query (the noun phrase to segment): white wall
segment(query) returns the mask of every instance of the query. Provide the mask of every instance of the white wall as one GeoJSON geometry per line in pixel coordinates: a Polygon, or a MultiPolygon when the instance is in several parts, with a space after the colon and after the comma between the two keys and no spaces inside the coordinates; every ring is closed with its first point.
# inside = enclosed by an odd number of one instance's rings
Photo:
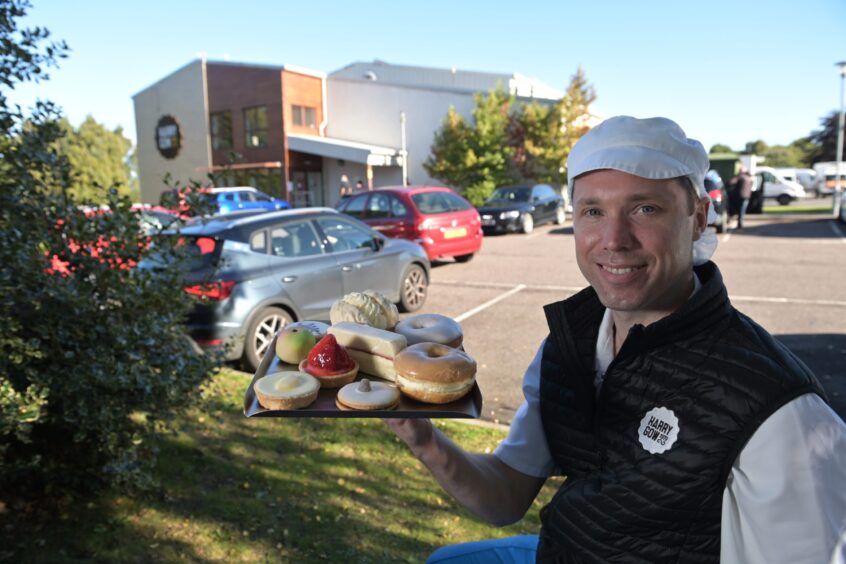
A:
{"type": "Polygon", "coordinates": [[[166,187],[162,180],[167,172],[183,187],[193,180],[205,183],[211,162],[208,125],[208,113],[202,61],[194,61],[137,94],[133,97],[136,123],[139,179],[142,203],[158,203],[159,196],[166,187]],[[157,122],[164,115],[172,115],[179,122],[181,137],[181,150],[174,159],[165,159],[157,149],[155,136],[157,122]]]}
{"type": "MultiPolygon", "coordinates": [[[[327,81],[328,124],[326,134],[331,137],[397,148],[401,147],[400,113],[404,111],[406,115],[407,148],[409,160],[408,173],[411,184],[443,184],[428,176],[421,164],[429,157],[435,131],[440,128],[451,104],[466,118],[470,117],[474,104],[473,95],[454,92],[426,90],[368,82],[351,81],[330,76],[327,81]]],[[[401,184],[401,169],[374,167],[374,186],[383,186],[382,179],[388,184],[401,184]]]]}

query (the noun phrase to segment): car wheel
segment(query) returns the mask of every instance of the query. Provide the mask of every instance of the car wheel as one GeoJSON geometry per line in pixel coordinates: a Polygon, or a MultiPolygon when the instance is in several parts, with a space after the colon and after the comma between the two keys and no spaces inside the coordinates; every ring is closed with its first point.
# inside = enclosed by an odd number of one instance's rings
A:
{"type": "Polygon", "coordinates": [[[246,369],[250,372],[255,372],[264,356],[269,350],[274,335],[285,325],[293,322],[292,317],[283,309],[271,306],[263,308],[254,316],[249,325],[246,333],[243,360],[246,369]]]}
{"type": "Polygon", "coordinates": [[[533,218],[530,213],[525,213],[522,218],[521,223],[521,230],[524,234],[528,234],[532,232],[534,228],[534,223],[533,218]]]}
{"type": "Polygon", "coordinates": [[[466,263],[472,260],[474,256],[474,253],[469,253],[471,254],[459,255],[454,257],[456,261],[457,262],[462,263],[466,263]]]}
{"type": "Polygon", "coordinates": [[[555,220],[555,224],[559,225],[563,225],[566,220],[566,213],[563,207],[556,208],[555,220]]]}
{"type": "Polygon", "coordinates": [[[415,264],[410,266],[406,271],[403,277],[402,282],[400,296],[400,307],[403,312],[412,312],[421,308],[426,301],[428,286],[428,279],[425,270],[420,266],[415,264]]]}
{"type": "Polygon", "coordinates": [[[778,203],[783,206],[789,205],[792,199],[789,195],[785,194],[780,194],[777,198],[778,203]]]}

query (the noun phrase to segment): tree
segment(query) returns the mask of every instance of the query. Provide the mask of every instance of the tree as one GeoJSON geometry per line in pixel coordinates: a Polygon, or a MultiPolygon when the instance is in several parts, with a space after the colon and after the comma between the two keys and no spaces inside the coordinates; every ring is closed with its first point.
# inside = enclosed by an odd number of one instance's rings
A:
{"type": "Polygon", "coordinates": [[[461,191],[474,205],[480,205],[497,186],[519,182],[541,182],[562,184],[566,182],[565,166],[568,155],[574,144],[588,129],[588,107],[595,99],[594,90],[587,82],[583,72],[580,68],[572,78],[565,95],[552,106],[535,102],[519,104],[513,96],[508,96],[500,86],[486,94],[476,94],[472,123],[468,123],[454,108],[450,109],[440,129],[436,132],[430,156],[423,165],[430,175],[461,191]]]}
{"type": "Polygon", "coordinates": [[[473,123],[469,124],[451,107],[440,129],[436,132],[431,154],[423,165],[429,174],[464,192],[465,196],[474,204],[481,204],[496,186],[515,182],[515,178],[510,171],[513,149],[508,143],[508,131],[511,109],[514,103],[513,97],[507,95],[501,85],[487,94],[474,95],[476,105],[472,113],[473,123]]]}
{"type": "Polygon", "coordinates": [[[735,153],[728,145],[718,143],[712,146],[709,151],[709,154],[728,153],[735,153]]]}
{"type": "Polygon", "coordinates": [[[839,121],[839,115],[837,111],[833,111],[820,120],[821,128],[812,132],[807,139],[813,146],[810,156],[811,163],[822,162],[836,161],[837,143],[839,121]]]}
{"type": "Polygon", "coordinates": [[[88,115],[78,128],[73,128],[66,118],[61,120],[61,126],[64,130],[64,135],[57,141],[57,152],[66,158],[71,168],[72,181],[69,188],[71,196],[76,199],[103,200],[107,188],[116,188],[118,193],[129,196],[130,192],[130,172],[128,156],[133,144],[123,136],[122,127],[111,131],[88,115]]]}
{"type": "Polygon", "coordinates": [[[566,162],[570,151],[580,137],[588,131],[587,119],[589,107],[595,100],[595,92],[587,82],[583,71],[580,67],[572,78],[564,96],[551,107],[534,102],[523,106],[514,116],[510,142],[515,147],[513,161],[521,179],[536,182],[550,183],[560,185],[566,182],[566,162]]]}
{"type": "Polygon", "coordinates": [[[155,461],[156,441],[178,411],[197,402],[200,387],[208,378],[219,359],[193,354],[185,342],[183,322],[190,310],[177,268],[157,270],[133,268],[151,254],[178,267],[186,252],[176,237],[157,237],[154,244],[141,234],[129,200],[112,188],[103,195],[111,210],[107,213],[85,213],[82,205],[98,203],[75,194],[73,169],[68,155],[59,151],[68,128],[54,105],[41,101],[27,117],[7,103],[7,94],[17,83],[45,78],[44,70],[66,54],[65,43],[46,43],[50,33],[43,29],[18,29],[18,23],[31,5],[24,0],[0,0],[0,259],[0,446],[0,502],[9,507],[12,496],[37,495],[43,501],[44,491],[89,490],[108,484],[144,484],[155,461]]]}
{"type": "Polygon", "coordinates": [[[764,141],[759,139],[759,140],[748,142],[745,144],[744,153],[746,154],[763,155],[768,151],[769,147],[764,141]]]}

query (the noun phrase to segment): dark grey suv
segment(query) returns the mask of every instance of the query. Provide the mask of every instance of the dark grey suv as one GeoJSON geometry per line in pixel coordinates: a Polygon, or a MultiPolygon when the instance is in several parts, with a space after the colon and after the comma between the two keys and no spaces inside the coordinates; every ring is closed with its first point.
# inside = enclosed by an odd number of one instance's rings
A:
{"type": "Polygon", "coordinates": [[[414,242],[387,238],[358,221],[327,208],[305,208],[252,215],[226,215],[185,227],[178,233],[192,249],[193,258],[186,274],[186,292],[197,297],[197,304],[188,320],[189,335],[203,349],[230,344],[229,360],[243,359],[246,368],[254,371],[278,329],[288,323],[305,319],[328,320],[331,305],[346,293],[368,289],[378,290],[406,311],[418,310],[426,300],[430,265],[424,250],[414,242]]]}

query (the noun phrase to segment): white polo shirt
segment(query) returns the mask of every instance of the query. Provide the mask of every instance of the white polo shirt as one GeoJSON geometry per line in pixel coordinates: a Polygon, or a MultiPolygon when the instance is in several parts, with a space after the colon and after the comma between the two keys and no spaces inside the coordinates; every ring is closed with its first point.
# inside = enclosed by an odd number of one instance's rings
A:
{"type": "MultiPolygon", "coordinates": [[[[805,394],[784,405],[761,424],[735,460],[723,494],[721,532],[721,563],[809,564],[830,562],[841,534],[846,533],[846,424],[816,394],[805,394]]],[[[493,453],[507,465],[529,476],[547,477],[557,472],[546,441],[540,415],[540,368],[543,342],[524,375],[523,388],[525,400],[516,414],[507,437],[493,453]]],[[[599,390],[604,373],[614,356],[611,312],[606,310],[599,332],[596,355],[597,375],[595,383],[599,390]]]]}

